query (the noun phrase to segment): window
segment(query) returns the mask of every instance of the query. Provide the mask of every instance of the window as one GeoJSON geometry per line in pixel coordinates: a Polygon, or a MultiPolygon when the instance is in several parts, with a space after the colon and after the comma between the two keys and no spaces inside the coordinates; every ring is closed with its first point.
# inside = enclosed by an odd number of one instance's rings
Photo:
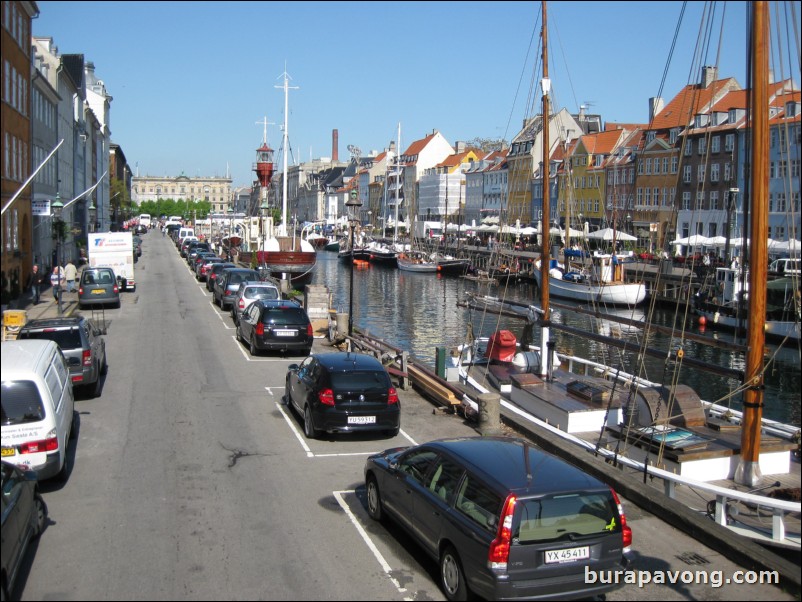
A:
{"type": "Polygon", "coordinates": [[[704,183],[705,179],[706,165],[704,164],[699,164],[697,167],[697,182],[700,184],[704,183]]]}
{"type": "Polygon", "coordinates": [[[683,183],[690,184],[692,181],[692,167],[689,165],[685,165],[683,169],[683,183]]]}
{"type": "Polygon", "coordinates": [[[725,137],[725,152],[732,152],[734,149],[735,134],[727,134],[725,137]]]}
{"type": "Polygon", "coordinates": [[[707,145],[706,141],[707,142],[705,138],[699,138],[698,141],[698,147],[697,145],[698,151],[698,155],[704,155],[706,151],[707,145]]]}
{"type": "Polygon", "coordinates": [[[446,503],[449,504],[455,493],[463,472],[462,468],[449,460],[442,458],[435,468],[429,482],[425,485],[432,493],[446,503]]]}
{"type": "Polygon", "coordinates": [[[465,477],[460,487],[455,506],[458,511],[487,531],[493,532],[497,529],[498,516],[501,509],[502,499],[492,491],[479,482],[469,473],[465,477]]]}
{"type": "Polygon", "coordinates": [[[711,165],[711,174],[710,178],[711,182],[717,182],[719,181],[719,177],[720,167],[718,163],[716,163],[711,165]]]}
{"type": "Polygon", "coordinates": [[[563,539],[567,532],[576,534],[580,540],[584,536],[609,532],[621,532],[622,526],[612,495],[608,493],[569,493],[528,500],[519,500],[516,510],[517,521],[512,536],[512,541],[518,545],[563,539]]]}
{"type": "Polygon", "coordinates": [[[719,191],[710,191],[710,210],[716,210],[720,209],[719,204],[719,191]]]}
{"type": "Polygon", "coordinates": [[[720,152],[720,146],[721,148],[720,140],[720,136],[717,135],[712,137],[711,142],[711,152],[716,153],[720,152]]]}
{"type": "Polygon", "coordinates": [[[400,460],[398,468],[400,472],[404,473],[411,479],[423,485],[427,473],[438,457],[437,453],[431,450],[417,450],[405,456],[400,460]]]}
{"type": "Polygon", "coordinates": [[[41,421],[46,415],[37,386],[34,381],[4,381],[2,385],[2,403],[4,426],[22,424],[41,421]]]}

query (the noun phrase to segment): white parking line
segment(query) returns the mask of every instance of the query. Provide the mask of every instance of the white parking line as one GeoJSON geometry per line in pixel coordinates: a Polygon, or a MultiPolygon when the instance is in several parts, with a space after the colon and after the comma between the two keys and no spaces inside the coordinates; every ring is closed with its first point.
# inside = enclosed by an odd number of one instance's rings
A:
{"type": "Polygon", "coordinates": [[[285,406],[283,404],[277,403],[277,407],[284,417],[296,437],[299,441],[306,452],[307,457],[314,457],[314,454],[311,450],[306,443],[305,439],[296,427],[292,419],[285,410],[285,406]]]}
{"type": "Polygon", "coordinates": [[[234,339],[235,344],[240,352],[247,361],[256,362],[282,362],[289,363],[295,361],[295,360],[277,357],[253,357],[237,340],[236,335],[232,336],[233,341],[234,339]]]}
{"type": "MultiPolygon", "coordinates": [[[[354,494],[355,490],[346,490],[342,491],[334,491],[333,495],[368,547],[389,579],[401,595],[406,594],[407,589],[401,585],[399,581],[392,576],[392,569],[355,516],[346,502],[343,497],[344,494],[354,494]]],[[[412,598],[405,597],[405,601],[412,598]]]]}

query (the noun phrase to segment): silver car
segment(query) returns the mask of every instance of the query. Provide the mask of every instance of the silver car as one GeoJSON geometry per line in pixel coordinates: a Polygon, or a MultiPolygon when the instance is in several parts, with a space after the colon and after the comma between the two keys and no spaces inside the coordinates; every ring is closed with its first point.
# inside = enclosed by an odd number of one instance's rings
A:
{"type": "Polygon", "coordinates": [[[231,312],[232,320],[236,326],[244,312],[254,301],[261,300],[278,300],[281,298],[278,285],[270,281],[243,281],[240,286],[232,301],[231,312]]]}

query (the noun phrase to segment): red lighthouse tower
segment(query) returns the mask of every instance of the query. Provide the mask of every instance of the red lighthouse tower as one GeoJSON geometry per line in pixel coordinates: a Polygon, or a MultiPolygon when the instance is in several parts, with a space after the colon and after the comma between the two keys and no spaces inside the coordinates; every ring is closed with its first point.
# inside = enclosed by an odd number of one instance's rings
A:
{"type": "Polygon", "coordinates": [[[264,121],[256,123],[263,123],[264,129],[263,143],[261,147],[256,150],[256,162],[253,169],[256,173],[259,182],[263,190],[267,191],[271,182],[274,173],[273,150],[267,145],[267,127],[268,123],[265,116],[264,121]]]}

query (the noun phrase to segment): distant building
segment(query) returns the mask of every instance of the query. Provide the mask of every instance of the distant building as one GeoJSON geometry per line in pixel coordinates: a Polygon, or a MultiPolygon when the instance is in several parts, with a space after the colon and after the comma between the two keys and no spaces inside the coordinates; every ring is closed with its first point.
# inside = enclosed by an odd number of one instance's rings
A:
{"type": "Polygon", "coordinates": [[[225,214],[232,202],[232,179],[227,177],[203,177],[191,178],[182,173],[178,176],[143,176],[135,175],[132,180],[131,194],[133,202],[138,205],[146,201],[157,201],[161,199],[172,199],[178,201],[207,201],[211,203],[211,213],[218,213],[225,214]]]}

